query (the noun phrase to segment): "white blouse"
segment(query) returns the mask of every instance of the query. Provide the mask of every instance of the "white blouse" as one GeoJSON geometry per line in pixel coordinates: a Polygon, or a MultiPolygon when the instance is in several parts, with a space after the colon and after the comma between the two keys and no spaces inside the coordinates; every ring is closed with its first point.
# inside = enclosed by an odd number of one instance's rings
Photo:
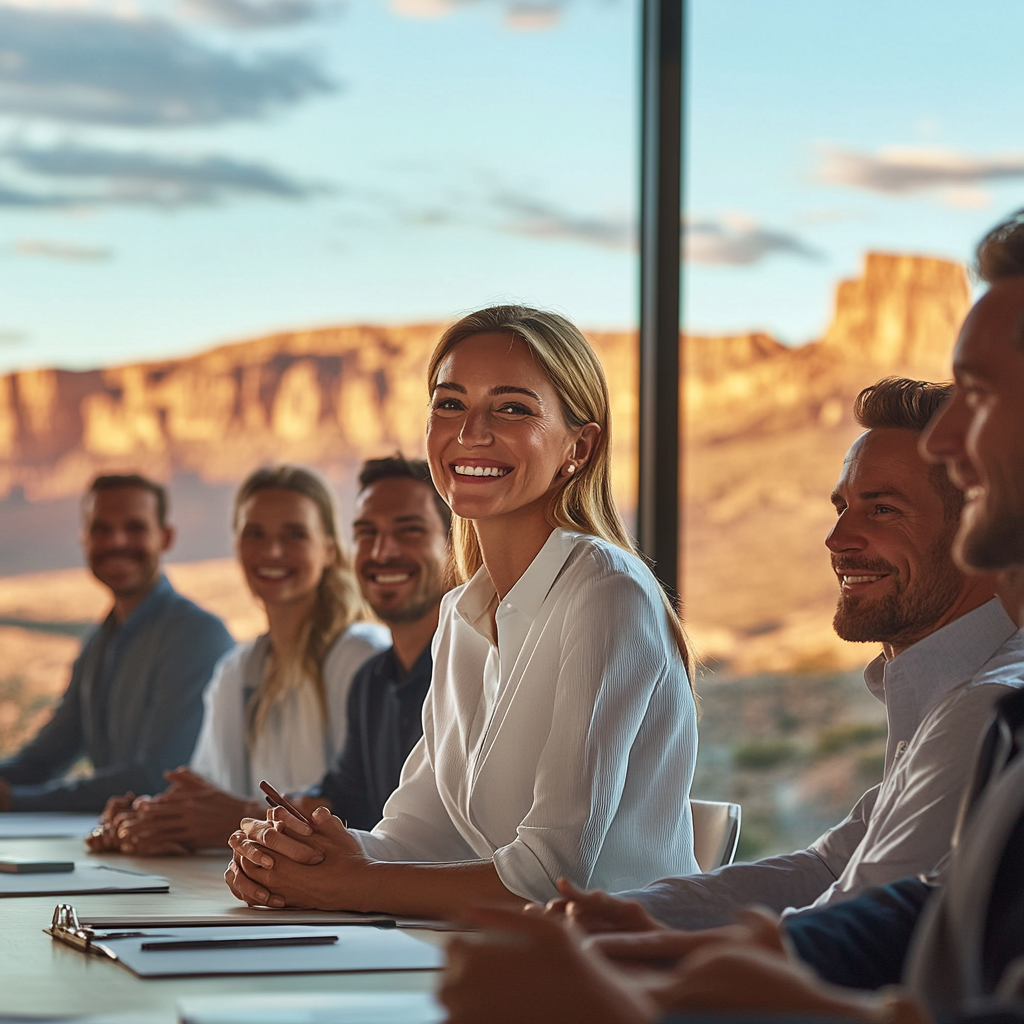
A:
{"type": "Polygon", "coordinates": [[[258,782],[264,777],[281,792],[295,791],[318,783],[344,746],[347,728],[347,699],[353,676],[366,660],[391,646],[391,634],[384,626],[356,622],[335,640],[324,659],[323,675],[329,721],[324,723],[312,683],[293,688],[272,708],[252,754],[246,749],[246,702],[262,681],[270,641],[267,634],[252,642],[237,646],[219,661],[204,695],[204,719],[190,767],[215,785],[245,799],[259,798],[258,782]]]}
{"type": "Polygon", "coordinates": [[[403,767],[401,783],[384,807],[384,819],[370,832],[355,833],[369,857],[391,861],[459,861],[491,858],[505,887],[527,899],[546,900],[556,895],[555,881],[564,875],[578,885],[614,891],[639,886],[660,877],[697,872],[688,796],[697,752],[696,708],[654,576],[639,559],[593,536],[556,529],[501,604],[485,570],[444,598],[433,644],[433,680],[423,708],[424,735],[403,767]],[[489,617],[496,606],[497,644],[489,617]]]}

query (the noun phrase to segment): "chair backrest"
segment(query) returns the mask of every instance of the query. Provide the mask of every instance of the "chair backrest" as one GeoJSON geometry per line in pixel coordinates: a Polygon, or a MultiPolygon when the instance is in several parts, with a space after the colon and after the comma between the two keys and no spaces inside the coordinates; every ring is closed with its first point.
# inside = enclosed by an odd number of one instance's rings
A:
{"type": "Polygon", "coordinates": [[[741,806],[737,803],[696,800],[690,799],[693,821],[695,858],[702,872],[707,872],[732,863],[735,856],[741,825],[741,806]]]}

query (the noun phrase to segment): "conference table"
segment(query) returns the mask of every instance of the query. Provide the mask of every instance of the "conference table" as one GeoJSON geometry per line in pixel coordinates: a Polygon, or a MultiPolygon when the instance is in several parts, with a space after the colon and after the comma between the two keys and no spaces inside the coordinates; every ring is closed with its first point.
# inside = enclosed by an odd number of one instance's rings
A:
{"type": "MultiPolygon", "coordinates": [[[[240,907],[222,880],[227,854],[166,858],[135,858],[116,854],[96,855],[88,853],[81,838],[0,838],[0,857],[86,861],[166,877],[170,883],[169,893],[119,894],[0,898],[0,1018],[26,1016],[52,1017],[126,1015],[145,1024],[170,1024],[178,1019],[175,1005],[180,998],[244,993],[305,993],[427,991],[437,986],[439,976],[437,971],[307,974],[149,979],[141,979],[113,960],[84,953],[54,940],[42,930],[49,925],[56,903],[72,903],[84,921],[90,916],[141,915],[209,915],[240,907]]],[[[441,933],[418,931],[411,934],[436,944],[444,941],[441,933]]]]}

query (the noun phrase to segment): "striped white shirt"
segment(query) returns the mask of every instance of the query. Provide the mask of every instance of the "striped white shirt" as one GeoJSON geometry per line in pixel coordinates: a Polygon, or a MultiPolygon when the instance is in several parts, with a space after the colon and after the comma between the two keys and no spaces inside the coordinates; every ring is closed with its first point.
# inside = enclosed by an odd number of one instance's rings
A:
{"type": "Polygon", "coordinates": [[[696,708],[653,574],[639,559],[593,536],[556,529],[501,604],[485,570],[445,597],[433,645],[434,675],[424,706],[424,736],[406,762],[399,787],[384,807],[384,819],[369,833],[356,833],[369,856],[388,861],[459,861],[491,858],[505,887],[527,899],[544,900],[556,895],[555,880],[564,875],[579,885],[614,890],[645,884],[663,875],[696,872],[688,795],[697,751],[696,708]],[[496,643],[490,612],[495,611],[496,643]]]}

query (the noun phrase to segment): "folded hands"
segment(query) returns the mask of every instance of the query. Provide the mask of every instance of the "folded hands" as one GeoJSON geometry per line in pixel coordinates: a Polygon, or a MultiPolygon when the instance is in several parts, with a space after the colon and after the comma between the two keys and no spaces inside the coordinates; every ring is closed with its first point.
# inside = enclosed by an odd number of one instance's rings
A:
{"type": "Polygon", "coordinates": [[[225,873],[225,879],[234,896],[252,906],[314,908],[328,910],[363,910],[371,879],[371,862],[364,854],[358,842],[341,821],[325,807],[317,807],[310,816],[312,827],[280,806],[269,810],[265,819],[245,818],[228,840],[234,856],[225,873]]]}
{"type": "Polygon", "coordinates": [[[928,1015],[910,996],[898,993],[881,997],[826,985],[789,953],[775,916],[760,910],[741,911],[735,925],[695,932],[674,931],[657,924],[639,905],[600,893],[585,893],[563,880],[558,884],[563,896],[544,907],[531,905],[522,913],[490,909],[469,914],[469,922],[485,931],[452,940],[439,995],[449,1012],[447,1024],[511,1024],[525,1019],[558,1021],[562,1024],[651,1024],[666,1013],[754,1015],[777,1014],[812,1017],[837,1017],[869,1024],[928,1024],[928,1015]]]}
{"type": "Polygon", "coordinates": [[[240,820],[247,814],[258,813],[259,804],[236,797],[218,788],[187,768],[178,768],[164,774],[171,786],[156,796],[135,796],[132,792],[108,801],[99,825],[86,842],[93,852],[118,852],[138,856],[163,856],[184,855],[205,847],[223,847],[240,820]]]}

